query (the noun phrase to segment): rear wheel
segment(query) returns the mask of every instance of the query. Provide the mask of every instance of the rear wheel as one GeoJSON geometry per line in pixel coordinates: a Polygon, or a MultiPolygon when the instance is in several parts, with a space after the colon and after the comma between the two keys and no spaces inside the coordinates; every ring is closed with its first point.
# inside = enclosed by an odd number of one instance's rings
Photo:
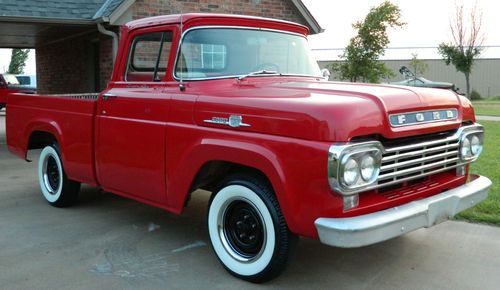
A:
{"type": "Polygon", "coordinates": [[[56,145],[45,146],[40,155],[38,167],[38,174],[39,182],[42,193],[45,198],[52,206],[59,207],[65,207],[70,206],[76,202],[80,188],[80,183],[68,179],[62,165],[58,148],[56,145]]]}
{"type": "Polygon", "coordinates": [[[214,251],[220,261],[229,273],[239,278],[253,282],[264,282],[275,278],[285,269],[291,249],[292,242],[296,241],[296,237],[289,231],[271,187],[258,179],[241,176],[230,179],[224,183],[212,198],[209,206],[208,219],[209,234],[214,251]]]}

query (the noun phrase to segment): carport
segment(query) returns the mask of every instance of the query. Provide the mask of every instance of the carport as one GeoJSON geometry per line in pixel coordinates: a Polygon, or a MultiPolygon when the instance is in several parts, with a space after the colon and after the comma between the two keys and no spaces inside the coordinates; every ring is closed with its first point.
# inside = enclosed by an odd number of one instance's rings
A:
{"type": "Polygon", "coordinates": [[[117,25],[132,18],[130,16],[123,20],[119,19],[123,11],[127,10],[133,1],[111,0],[97,0],[79,1],[65,0],[59,1],[7,0],[2,2],[2,13],[0,17],[0,48],[28,48],[36,50],[37,75],[39,93],[55,93],[100,91],[108,79],[111,72],[112,62],[113,40],[117,41],[116,26],[109,25],[112,20],[117,25]]]}

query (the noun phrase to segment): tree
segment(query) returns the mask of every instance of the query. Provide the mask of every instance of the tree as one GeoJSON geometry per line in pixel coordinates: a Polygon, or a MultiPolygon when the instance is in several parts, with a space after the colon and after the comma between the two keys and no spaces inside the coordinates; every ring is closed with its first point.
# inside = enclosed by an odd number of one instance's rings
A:
{"type": "Polygon", "coordinates": [[[12,49],[11,62],[10,60],[9,68],[7,72],[10,74],[20,74],[24,73],[24,69],[27,58],[30,50],[28,49],[12,49]]]}
{"type": "Polygon", "coordinates": [[[461,72],[464,74],[466,82],[466,94],[468,98],[470,98],[471,88],[470,77],[475,60],[482,52],[482,48],[481,46],[484,40],[484,36],[481,30],[482,28],[482,13],[477,13],[477,3],[472,9],[468,19],[464,17],[464,5],[456,6],[455,17],[451,20],[450,25],[451,32],[453,39],[452,43],[440,43],[438,50],[446,64],[447,65],[453,64],[457,71],[461,72]]]}
{"type": "Polygon", "coordinates": [[[417,53],[413,53],[412,56],[412,58],[409,64],[410,67],[415,76],[423,74],[427,71],[428,67],[427,63],[419,59],[418,60],[418,55],[417,53]]]}
{"type": "Polygon", "coordinates": [[[359,21],[353,24],[353,28],[357,31],[357,35],[350,39],[350,41],[344,52],[340,57],[342,61],[331,66],[332,71],[338,74],[340,79],[355,82],[359,80],[366,82],[376,83],[382,78],[394,76],[394,73],[381,62],[378,61],[379,57],[384,54],[385,49],[389,43],[389,38],[387,34],[387,27],[391,28],[402,27],[405,23],[401,22],[401,13],[399,7],[389,1],[385,1],[377,7],[371,9],[363,21],[359,21]]]}

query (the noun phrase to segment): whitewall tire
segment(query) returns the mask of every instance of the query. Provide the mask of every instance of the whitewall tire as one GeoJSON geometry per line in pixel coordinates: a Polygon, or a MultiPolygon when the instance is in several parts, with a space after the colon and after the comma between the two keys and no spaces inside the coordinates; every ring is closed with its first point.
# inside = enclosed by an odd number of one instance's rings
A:
{"type": "Polygon", "coordinates": [[[223,266],[234,276],[253,282],[263,282],[273,279],[281,273],[286,266],[291,246],[290,244],[294,237],[290,232],[287,227],[276,199],[270,186],[256,179],[244,177],[240,178],[233,178],[229,181],[224,183],[212,198],[209,206],[208,217],[208,230],[213,249],[223,266]]]}
{"type": "Polygon", "coordinates": [[[77,199],[80,187],[80,183],[67,179],[60,157],[58,149],[56,145],[51,145],[45,147],[41,152],[38,165],[38,175],[40,188],[43,195],[49,204],[58,207],[64,207],[72,205],[77,199]]]}

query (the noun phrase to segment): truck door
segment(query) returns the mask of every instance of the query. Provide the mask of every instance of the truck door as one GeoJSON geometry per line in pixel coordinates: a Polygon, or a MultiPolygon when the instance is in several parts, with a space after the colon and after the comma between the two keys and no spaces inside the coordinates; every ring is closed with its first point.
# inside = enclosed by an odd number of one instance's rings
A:
{"type": "Polygon", "coordinates": [[[114,82],[109,90],[100,97],[97,114],[96,131],[96,165],[98,178],[101,185],[105,190],[151,202],[162,204],[166,203],[165,145],[166,139],[166,126],[169,110],[170,100],[163,90],[174,30],[162,28],[161,31],[143,33],[137,32],[131,36],[127,62],[123,62],[126,67],[124,71],[123,81],[114,82]]]}

